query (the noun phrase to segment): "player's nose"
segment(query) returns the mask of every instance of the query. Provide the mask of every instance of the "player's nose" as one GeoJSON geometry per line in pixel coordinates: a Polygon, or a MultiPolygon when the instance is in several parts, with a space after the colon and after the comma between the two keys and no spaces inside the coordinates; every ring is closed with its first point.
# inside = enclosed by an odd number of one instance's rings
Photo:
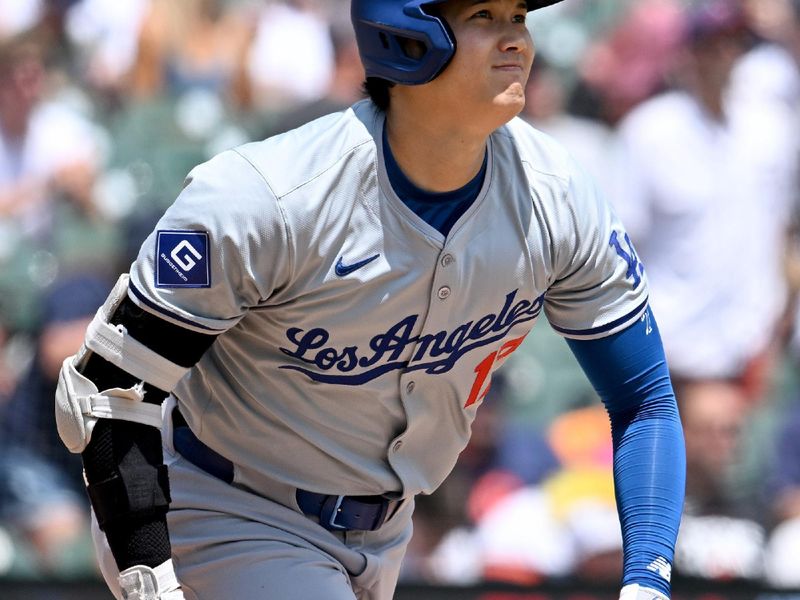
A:
{"type": "Polygon", "coordinates": [[[526,27],[522,27],[512,24],[505,28],[499,40],[499,49],[503,52],[525,53],[533,51],[534,47],[533,41],[529,32],[526,27]]]}

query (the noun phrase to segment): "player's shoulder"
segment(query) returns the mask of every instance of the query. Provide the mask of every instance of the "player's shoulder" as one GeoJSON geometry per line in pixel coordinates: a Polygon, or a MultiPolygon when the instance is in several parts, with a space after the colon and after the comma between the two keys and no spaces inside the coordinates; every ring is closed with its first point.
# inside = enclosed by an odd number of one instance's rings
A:
{"type": "Polygon", "coordinates": [[[565,201],[571,204],[587,196],[587,191],[595,187],[594,181],[581,166],[563,144],[553,137],[520,118],[516,118],[496,132],[497,146],[506,146],[506,151],[501,150],[501,154],[514,153],[506,158],[519,160],[523,164],[531,194],[539,202],[560,204],[565,201]]]}
{"type": "MultiPolygon", "coordinates": [[[[499,131],[501,143],[511,144],[518,158],[522,162],[530,193],[531,200],[545,214],[550,215],[550,223],[561,223],[561,216],[568,214],[576,215],[581,221],[589,223],[605,210],[606,203],[594,179],[562,144],[555,138],[541,131],[522,119],[516,118],[499,131]]],[[[560,227],[560,235],[566,235],[571,229],[567,227],[560,227]]]]}
{"type": "Polygon", "coordinates": [[[572,158],[564,146],[551,136],[537,129],[525,120],[517,117],[496,131],[493,136],[496,142],[501,148],[507,147],[517,154],[520,160],[530,169],[540,175],[555,177],[567,181],[571,178],[573,167],[572,158]]]}
{"type": "Polygon", "coordinates": [[[362,101],[344,111],[330,114],[314,120],[300,127],[258,142],[251,142],[233,150],[250,164],[268,184],[272,192],[279,198],[342,164],[345,159],[365,147],[365,154],[369,154],[370,148],[374,149],[374,139],[365,123],[374,117],[368,102],[362,101]]]}

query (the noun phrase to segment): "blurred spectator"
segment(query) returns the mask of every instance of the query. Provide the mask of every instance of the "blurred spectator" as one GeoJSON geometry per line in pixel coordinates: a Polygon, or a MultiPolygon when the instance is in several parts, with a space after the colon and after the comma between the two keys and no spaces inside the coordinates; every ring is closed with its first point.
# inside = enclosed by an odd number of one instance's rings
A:
{"type": "Polygon", "coordinates": [[[752,24],[761,42],[739,62],[733,71],[730,94],[735,101],[747,103],[750,110],[766,110],[785,114],[790,127],[800,127],[800,0],[775,0],[756,2],[752,0],[745,3],[752,24]]]}
{"type": "Polygon", "coordinates": [[[92,126],[78,114],[65,105],[46,99],[47,74],[44,61],[45,49],[35,34],[26,34],[0,43],[0,225],[8,228],[4,233],[10,237],[15,229],[30,235],[42,235],[51,225],[51,203],[59,198],[68,199],[85,212],[93,212],[92,187],[98,166],[98,151],[92,126]]]}
{"type": "Polygon", "coordinates": [[[683,87],[639,105],[622,123],[619,130],[621,153],[614,201],[649,275],[653,308],[658,319],[673,376],[681,383],[723,378],[739,385],[753,398],[761,398],[777,325],[788,300],[783,264],[796,181],[796,136],[778,113],[746,109],[741,103],[727,102],[725,94],[732,67],[746,49],[746,31],[736,2],[716,0],[695,6],[686,23],[686,46],[676,75],[683,87]]]}
{"type": "Polygon", "coordinates": [[[97,263],[107,258],[96,252],[96,246],[83,253],[104,232],[103,217],[96,204],[95,182],[104,158],[101,131],[60,94],[65,87],[56,85],[56,75],[46,65],[46,56],[53,51],[38,31],[34,31],[0,42],[0,294],[2,315],[12,329],[28,329],[34,326],[38,291],[53,280],[61,268],[71,261],[97,263]]]}
{"type": "Polygon", "coordinates": [[[302,102],[299,106],[290,108],[277,114],[274,120],[274,125],[264,137],[285,132],[298,127],[310,121],[328,114],[344,110],[362,98],[361,89],[365,76],[352,28],[348,22],[346,26],[331,26],[330,31],[331,41],[334,52],[334,68],[325,94],[319,98],[308,102],[302,102]]]}
{"type": "Polygon", "coordinates": [[[687,496],[685,506],[686,513],[692,515],[721,514],[754,518],[761,515],[760,509],[751,502],[735,502],[725,490],[726,477],[736,462],[740,436],[747,414],[747,399],[739,388],[728,385],[724,382],[709,381],[692,385],[687,389],[681,388],[681,413],[687,448],[687,496]]]}
{"type": "Polygon", "coordinates": [[[88,507],[84,492],[80,487],[82,465],[79,457],[68,453],[58,438],[53,408],[53,402],[60,364],[80,347],[85,330],[98,305],[102,303],[110,288],[106,282],[90,275],[81,275],[60,281],[50,288],[44,302],[44,315],[34,360],[7,402],[0,409],[0,521],[33,550],[34,570],[51,574],[86,571],[91,563],[88,541],[88,507]]]}
{"type": "MultiPolygon", "coordinates": [[[[768,2],[752,2],[747,3],[762,36],[766,41],[753,50],[737,67],[734,73],[732,92],[737,100],[745,104],[749,110],[760,110],[783,116],[788,131],[800,131],[800,0],[772,0],[768,2]]],[[[800,289],[800,210],[795,206],[792,240],[787,262],[788,279],[794,295],[795,309],[793,338],[791,342],[796,355],[800,350],[800,307],[797,303],[797,296],[800,289]]],[[[800,189],[795,185],[795,200],[800,199],[800,189]]],[[[800,151],[796,151],[794,160],[800,164],[800,151]]]]}
{"type": "Polygon", "coordinates": [[[33,362],[20,379],[4,411],[0,429],[4,442],[28,448],[67,474],[72,481],[79,481],[82,468],[80,458],[67,452],[59,439],[56,431],[53,404],[58,375],[63,360],[78,351],[87,327],[97,309],[104,301],[111,287],[105,280],[93,274],[87,273],[68,276],[54,283],[48,290],[43,300],[43,313],[33,362]]]}
{"type": "Polygon", "coordinates": [[[643,0],[634,3],[631,9],[609,35],[594,42],[588,49],[578,66],[581,84],[571,102],[571,110],[577,114],[597,117],[614,125],[636,105],[663,89],[676,51],[681,41],[681,6],[674,0],[643,0]]]}
{"type": "Polygon", "coordinates": [[[250,37],[250,27],[240,13],[231,9],[221,0],[150,0],[150,7],[143,20],[138,46],[138,51],[132,74],[132,90],[135,95],[146,98],[161,95],[178,96],[190,90],[204,90],[239,105],[242,101],[241,92],[237,85],[242,74],[244,56],[250,37]]]}
{"type": "Polygon", "coordinates": [[[759,579],[763,574],[763,559],[765,532],[761,523],[765,510],[759,498],[739,495],[729,479],[737,464],[742,431],[747,415],[747,399],[742,389],[724,382],[707,381],[677,388],[687,450],[687,477],[685,510],[676,550],[675,567],[681,574],[721,580],[738,579],[759,579]]]}
{"type": "Polygon", "coordinates": [[[310,102],[324,95],[334,71],[334,49],[328,31],[328,26],[321,15],[310,7],[308,2],[302,0],[272,1],[266,3],[261,12],[254,38],[247,57],[247,73],[253,89],[252,94],[253,105],[262,110],[281,110],[295,102],[310,102]]]}
{"type": "Polygon", "coordinates": [[[65,28],[68,39],[76,46],[77,54],[75,59],[83,80],[95,92],[120,94],[127,85],[129,76],[137,56],[140,33],[144,19],[149,10],[150,0],[127,0],[123,2],[110,2],[106,0],[79,0],[70,7],[65,19],[65,28]]]}
{"type": "Polygon", "coordinates": [[[75,490],[64,473],[31,451],[10,446],[3,442],[0,446],[0,531],[7,530],[15,544],[7,568],[35,576],[65,576],[84,575],[92,571],[92,559],[88,535],[88,502],[83,494],[75,490]]]}

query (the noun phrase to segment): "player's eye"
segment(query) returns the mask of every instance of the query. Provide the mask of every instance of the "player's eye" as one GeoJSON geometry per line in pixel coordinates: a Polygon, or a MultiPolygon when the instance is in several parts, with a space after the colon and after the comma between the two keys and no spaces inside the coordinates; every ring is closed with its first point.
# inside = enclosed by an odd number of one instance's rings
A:
{"type": "Polygon", "coordinates": [[[521,14],[515,15],[513,19],[513,23],[518,24],[522,23],[522,24],[526,23],[527,13],[523,14],[521,14]]]}
{"type": "Polygon", "coordinates": [[[488,10],[480,10],[473,14],[471,18],[474,19],[491,19],[492,17],[491,12],[488,10]]]}

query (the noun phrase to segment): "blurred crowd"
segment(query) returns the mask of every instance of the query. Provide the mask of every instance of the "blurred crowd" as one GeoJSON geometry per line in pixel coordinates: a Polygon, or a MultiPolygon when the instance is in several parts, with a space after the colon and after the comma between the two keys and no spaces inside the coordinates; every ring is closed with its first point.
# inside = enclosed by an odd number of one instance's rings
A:
{"type": "MultiPolygon", "coordinates": [[[[538,50],[522,117],[563,143],[596,179],[629,230],[625,246],[646,264],[653,304],[669,360],[687,440],[687,498],[674,568],[680,575],[720,580],[751,580],[778,587],[800,587],[800,377],[800,322],[797,297],[800,281],[800,0],[570,0],[528,18],[538,50]]],[[[345,0],[4,0],[0,2],[0,576],[84,576],[95,572],[79,458],[68,454],[57,438],[52,408],[56,376],[64,358],[77,350],[88,322],[193,167],[225,148],[279,133],[360,100],[363,76],[345,0]]],[[[418,501],[414,536],[402,575],[406,581],[455,584],[495,581],[526,583],[566,580],[617,581],[621,570],[621,539],[615,511],[609,419],[563,341],[542,321],[497,376],[474,425],[472,441],[441,490],[418,501]]]]}

